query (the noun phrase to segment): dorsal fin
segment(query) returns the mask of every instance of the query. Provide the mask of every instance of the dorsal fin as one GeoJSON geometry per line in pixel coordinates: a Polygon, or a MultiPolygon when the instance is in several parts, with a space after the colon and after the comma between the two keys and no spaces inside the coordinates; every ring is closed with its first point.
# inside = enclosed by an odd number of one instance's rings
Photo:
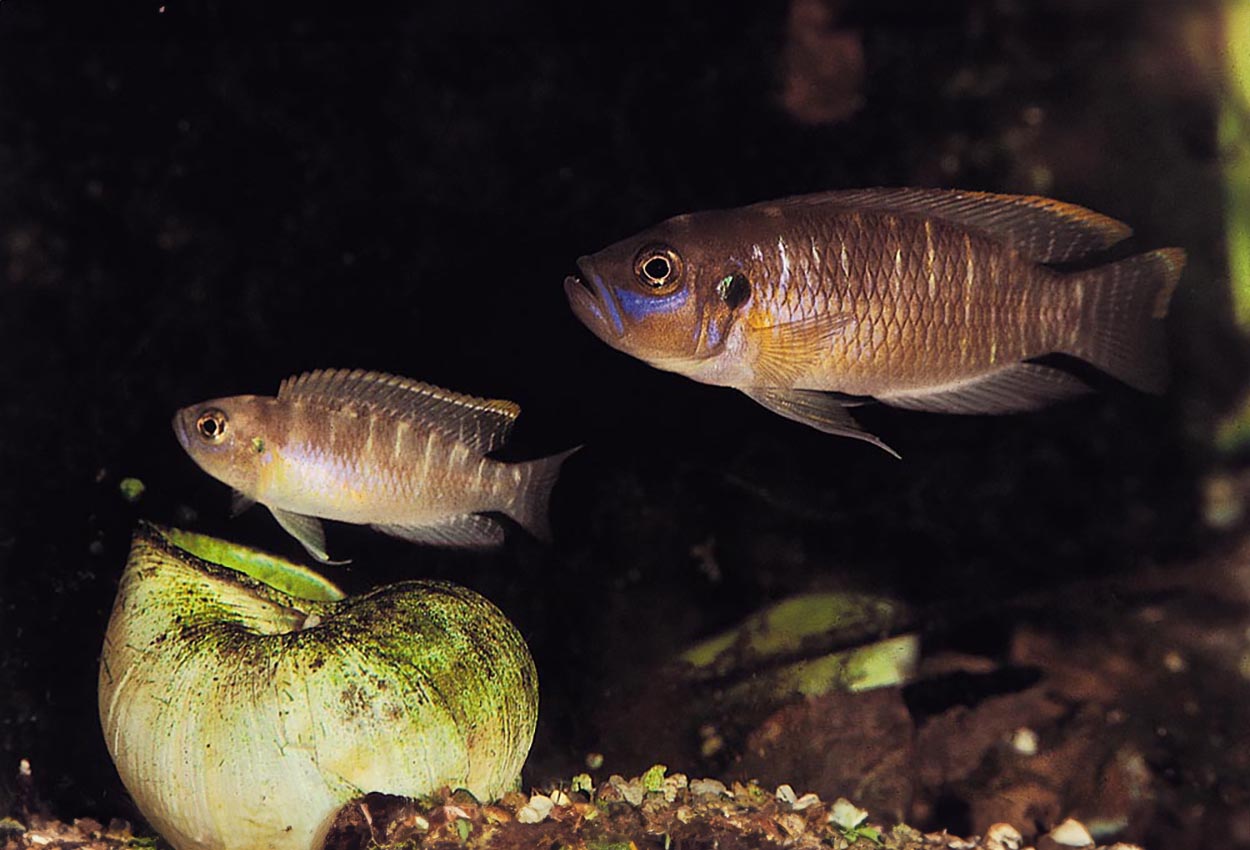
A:
{"type": "Polygon", "coordinates": [[[902,188],[873,188],[835,191],[794,197],[755,205],[759,208],[820,207],[851,211],[868,211],[937,219],[980,231],[1008,243],[1026,258],[1043,263],[1074,261],[1106,248],[1128,237],[1132,231],[1126,224],[1082,207],[1038,196],[1021,196],[957,190],[902,188]]]}
{"type": "Polygon", "coordinates": [[[396,417],[419,421],[448,433],[485,454],[504,444],[521,408],[512,401],[480,398],[443,389],[433,385],[390,374],[363,370],[326,369],[313,371],[283,380],[277,395],[278,400],[300,400],[323,404],[365,406],[396,417]]]}

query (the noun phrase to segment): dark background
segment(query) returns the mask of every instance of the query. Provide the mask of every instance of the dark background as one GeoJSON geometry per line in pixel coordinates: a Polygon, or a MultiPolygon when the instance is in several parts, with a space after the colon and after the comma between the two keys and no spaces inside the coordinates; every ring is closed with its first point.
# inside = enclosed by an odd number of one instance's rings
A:
{"type": "Polygon", "coordinates": [[[1232,401],[1246,374],[1228,314],[1215,117],[1219,55],[1185,40],[1180,19],[1215,7],[1200,3],[1060,2],[607,3],[516,0],[326,7],[174,0],[80,6],[0,0],[0,810],[5,809],[19,757],[31,760],[40,794],[63,816],[129,813],[99,733],[94,690],[99,645],[134,523],[140,517],[220,534],[299,558],[302,550],[260,509],[230,521],[226,488],[197,471],[170,434],[173,410],[216,395],[274,392],[283,377],[320,366],[372,367],[523,405],[508,458],[529,458],[584,443],[556,489],[552,548],[515,534],[498,554],[423,550],[352,526],[329,528],[330,552],[354,563],[333,576],[350,590],[414,575],[451,578],[487,593],[516,621],[533,645],[545,691],[532,778],[576,771],[590,749],[624,772],[639,743],[616,740],[595,722],[596,708],[621,696],[639,672],[768,601],[811,586],[847,586],[979,611],[1002,599],[1198,555],[1214,544],[1199,515],[1213,417],[1232,401]],[[1191,256],[1170,320],[1174,389],[1157,399],[1108,383],[1100,395],[1031,416],[964,419],[871,408],[862,419],[905,456],[901,463],[862,443],[827,437],[770,415],[739,394],[655,371],[603,346],[569,314],[560,284],[576,258],[673,214],[828,188],[869,185],[934,185],[1049,194],[1131,222],[1137,249],[1182,244],[1191,256]],[[118,491],[122,477],[141,478],[147,492],[132,505],[118,491]],[[709,543],[716,569],[691,550],[709,543]],[[817,106],[786,98],[796,84],[817,106]],[[823,7],[827,21],[794,17],[823,7]]]}

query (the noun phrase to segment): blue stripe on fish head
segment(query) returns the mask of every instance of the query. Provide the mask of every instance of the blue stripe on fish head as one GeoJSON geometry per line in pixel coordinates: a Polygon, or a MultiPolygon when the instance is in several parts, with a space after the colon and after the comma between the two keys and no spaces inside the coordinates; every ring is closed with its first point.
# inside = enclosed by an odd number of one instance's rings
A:
{"type": "Polygon", "coordinates": [[[716,350],[720,347],[722,340],[722,325],[709,310],[704,320],[701,324],[706,328],[706,334],[704,340],[704,347],[706,351],[711,352],[716,350]]]}
{"type": "Polygon", "coordinates": [[[599,294],[602,307],[618,336],[624,334],[625,329],[617,300],[613,295],[613,287],[608,286],[599,273],[593,273],[589,276],[592,284],[599,294]]]}
{"type": "Polygon", "coordinates": [[[651,315],[670,313],[680,309],[686,304],[689,298],[689,290],[684,287],[664,296],[657,296],[631,291],[623,287],[617,291],[622,311],[633,321],[642,321],[651,315]]]}

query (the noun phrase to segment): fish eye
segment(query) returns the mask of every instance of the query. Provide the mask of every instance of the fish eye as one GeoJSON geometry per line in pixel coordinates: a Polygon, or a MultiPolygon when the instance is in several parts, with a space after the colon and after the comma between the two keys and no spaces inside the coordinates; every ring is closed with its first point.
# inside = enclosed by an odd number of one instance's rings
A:
{"type": "Polygon", "coordinates": [[[200,436],[210,442],[219,442],[224,438],[228,424],[228,419],[224,412],[215,408],[202,411],[196,422],[196,429],[200,436]]]}
{"type": "Polygon", "coordinates": [[[640,252],[635,261],[635,273],[641,283],[650,291],[674,290],[681,277],[682,265],[680,257],[670,248],[662,246],[652,246],[640,252]]]}

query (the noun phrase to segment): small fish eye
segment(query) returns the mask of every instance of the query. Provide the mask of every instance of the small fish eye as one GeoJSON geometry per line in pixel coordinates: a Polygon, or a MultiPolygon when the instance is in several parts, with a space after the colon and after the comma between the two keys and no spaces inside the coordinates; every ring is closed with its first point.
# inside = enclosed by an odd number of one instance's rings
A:
{"type": "Polygon", "coordinates": [[[681,275],[681,261],[675,251],[665,247],[652,247],[640,252],[635,263],[635,271],[638,278],[648,289],[657,290],[674,287],[681,275]]]}
{"type": "Polygon", "coordinates": [[[217,409],[208,409],[201,413],[196,422],[196,430],[204,439],[210,442],[217,442],[224,438],[227,428],[228,420],[224,412],[217,409]]]}

